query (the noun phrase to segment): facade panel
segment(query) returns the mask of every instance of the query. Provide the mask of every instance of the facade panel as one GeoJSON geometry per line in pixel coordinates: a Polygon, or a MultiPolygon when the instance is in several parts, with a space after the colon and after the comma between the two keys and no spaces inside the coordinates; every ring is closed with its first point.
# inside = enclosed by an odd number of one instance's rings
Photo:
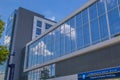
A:
{"type": "Polygon", "coordinates": [[[105,47],[101,49],[89,52],[90,53],[85,54],[75,57],[69,59],[56,63],[56,76],[65,76],[69,75],[74,74],[85,72],[97,70],[106,68],[120,66],[119,60],[120,60],[119,56],[120,57],[119,51],[120,53],[119,47],[120,49],[120,43],[117,43],[117,44],[109,46],[110,47],[105,47]]]}

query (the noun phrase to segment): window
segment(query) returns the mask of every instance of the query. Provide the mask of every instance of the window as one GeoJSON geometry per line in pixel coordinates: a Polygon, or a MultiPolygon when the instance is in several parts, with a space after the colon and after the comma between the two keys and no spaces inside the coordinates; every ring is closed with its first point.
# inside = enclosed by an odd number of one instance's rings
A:
{"type": "Polygon", "coordinates": [[[42,27],[42,22],[38,20],[37,21],[37,25],[38,27],[42,27]]]}
{"type": "Polygon", "coordinates": [[[109,10],[117,6],[117,0],[106,0],[107,8],[109,10]]]}
{"type": "Polygon", "coordinates": [[[55,34],[54,36],[55,32],[56,31],[52,31],[51,34],[51,39],[52,37],[51,44],[52,44],[51,49],[52,55],[52,59],[54,59],[55,53],[55,34]]]}
{"type": "Polygon", "coordinates": [[[55,39],[60,39],[60,27],[56,28],[58,29],[55,29],[54,33],[55,32],[54,36],[55,34],[55,39]]]}
{"type": "Polygon", "coordinates": [[[64,55],[65,49],[65,38],[63,34],[61,34],[60,45],[60,49],[61,55],[64,55]]]}
{"type": "Polygon", "coordinates": [[[43,63],[43,42],[40,38],[38,45],[39,45],[39,52],[38,59],[38,63],[41,64],[43,63]]]}
{"type": "Polygon", "coordinates": [[[100,17],[99,20],[100,28],[101,40],[109,39],[108,38],[108,30],[107,26],[106,15],[104,15],[100,17]]]}
{"type": "Polygon", "coordinates": [[[61,48],[60,47],[61,56],[64,55],[65,49],[65,36],[64,29],[64,25],[61,25],[60,34],[61,32],[60,37],[60,46],[61,48]]]}
{"type": "Polygon", "coordinates": [[[81,26],[79,29],[78,27],[76,31],[77,41],[77,48],[79,49],[83,48],[84,44],[83,33],[83,28],[81,26]]]}
{"type": "Polygon", "coordinates": [[[71,31],[74,29],[75,29],[75,17],[74,17],[70,19],[70,27],[72,28],[71,31]]]}
{"type": "Polygon", "coordinates": [[[108,13],[109,22],[111,35],[112,37],[120,33],[120,16],[118,12],[118,8],[116,8],[114,9],[108,13]]]}
{"type": "Polygon", "coordinates": [[[76,50],[76,31],[74,30],[72,31],[71,32],[71,50],[72,52],[76,50]]]}
{"type": "Polygon", "coordinates": [[[97,3],[98,10],[98,14],[99,16],[105,13],[105,9],[104,0],[99,0],[97,3]]]}
{"type": "Polygon", "coordinates": [[[41,34],[41,29],[37,28],[36,29],[36,34],[39,35],[41,34]]]}
{"type": "Polygon", "coordinates": [[[55,39],[55,58],[62,56],[60,54],[60,39],[55,39]]]}
{"type": "Polygon", "coordinates": [[[90,20],[91,20],[97,17],[97,10],[96,3],[94,3],[89,9],[90,16],[90,20]]]}
{"type": "Polygon", "coordinates": [[[40,80],[44,78],[47,79],[55,76],[55,64],[50,64],[50,65],[42,67],[43,68],[36,69],[31,71],[27,73],[28,79],[26,80],[40,80]]]}
{"type": "Polygon", "coordinates": [[[69,33],[71,31],[70,22],[71,21],[67,21],[64,26],[65,31],[64,29],[65,33],[69,33]]]}
{"type": "Polygon", "coordinates": [[[44,37],[44,55],[45,53],[44,57],[44,61],[46,61],[46,62],[50,60],[52,55],[51,48],[52,44],[51,46],[51,36],[52,35],[48,34],[44,37]]]}
{"type": "Polygon", "coordinates": [[[52,71],[51,75],[52,77],[55,76],[55,64],[52,64],[51,67],[51,73],[52,71]]]}
{"type": "Polygon", "coordinates": [[[90,45],[90,37],[89,26],[90,25],[87,24],[83,25],[83,31],[84,41],[84,45],[85,47],[90,45]]]}
{"type": "Polygon", "coordinates": [[[67,54],[71,52],[71,42],[70,33],[66,33],[68,34],[65,34],[65,53],[67,54]]]}
{"type": "Polygon", "coordinates": [[[32,46],[30,46],[28,47],[29,51],[28,63],[28,67],[32,67],[32,56],[33,58],[32,51],[32,46]]]}
{"type": "Polygon", "coordinates": [[[52,25],[47,23],[45,25],[45,29],[49,29],[52,25]]]}
{"type": "Polygon", "coordinates": [[[76,28],[81,27],[82,27],[82,14],[80,12],[76,17],[76,28]]]}
{"type": "Polygon", "coordinates": [[[92,21],[91,22],[90,24],[91,28],[91,32],[92,36],[91,34],[92,38],[92,42],[93,44],[98,42],[99,40],[100,42],[100,36],[99,31],[98,20],[96,19],[92,21]]]}
{"type": "Polygon", "coordinates": [[[85,9],[82,13],[83,24],[88,23],[88,9],[85,9]]]}

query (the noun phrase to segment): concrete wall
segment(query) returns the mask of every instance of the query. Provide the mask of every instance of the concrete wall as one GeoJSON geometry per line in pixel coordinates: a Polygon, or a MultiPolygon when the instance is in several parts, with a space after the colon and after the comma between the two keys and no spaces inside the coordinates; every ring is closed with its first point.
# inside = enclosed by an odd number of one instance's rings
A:
{"type": "Polygon", "coordinates": [[[43,16],[36,14],[30,11],[26,10],[22,8],[19,8],[17,12],[16,20],[15,25],[13,40],[13,44],[12,46],[15,53],[15,56],[13,61],[15,65],[14,80],[23,80],[23,74],[22,76],[23,72],[24,60],[25,51],[25,47],[28,42],[32,40],[33,23],[34,14],[35,15],[40,17],[44,17],[43,16]]]}
{"type": "Polygon", "coordinates": [[[119,64],[120,58],[120,43],[119,43],[106,47],[104,47],[101,49],[94,51],[84,54],[81,55],[76,57],[70,58],[70,59],[59,62],[56,63],[56,76],[63,76],[75,74],[82,72],[90,71],[100,69],[107,68],[111,67],[120,66],[120,62],[119,64]]]}

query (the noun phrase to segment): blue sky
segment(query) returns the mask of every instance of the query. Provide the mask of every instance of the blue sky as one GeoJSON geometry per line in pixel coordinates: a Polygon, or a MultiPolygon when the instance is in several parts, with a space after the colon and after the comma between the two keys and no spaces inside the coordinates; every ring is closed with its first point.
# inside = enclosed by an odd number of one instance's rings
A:
{"type": "Polygon", "coordinates": [[[2,19],[5,23],[7,23],[7,19],[12,12],[19,7],[22,7],[38,13],[43,15],[47,18],[55,18],[56,21],[59,21],[63,19],[70,14],[76,10],[81,6],[85,4],[88,0],[0,0],[0,15],[2,19]]]}

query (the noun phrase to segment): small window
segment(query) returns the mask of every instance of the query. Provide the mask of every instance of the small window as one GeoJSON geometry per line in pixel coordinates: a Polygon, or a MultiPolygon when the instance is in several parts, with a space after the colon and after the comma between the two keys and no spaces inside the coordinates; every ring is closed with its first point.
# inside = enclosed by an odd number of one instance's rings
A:
{"type": "Polygon", "coordinates": [[[42,27],[42,22],[38,20],[37,21],[37,25],[38,27],[42,27]]]}
{"type": "Polygon", "coordinates": [[[46,22],[45,28],[48,29],[52,26],[51,24],[47,24],[46,22]]]}
{"type": "Polygon", "coordinates": [[[82,13],[82,20],[83,24],[89,23],[88,22],[88,9],[85,9],[82,13]]]}
{"type": "Polygon", "coordinates": [[[41,29],[37,28],[36,29],[36,34],[39,35],[41,34],[41,29]]]}
{"type": "Polygon", "coordinates": [[[97,8],[98,12],[98,16],[103,15],[105,12],[105,6],[104,1],[101,1],[101,0],[97,2],[97,4],[98,10],[97,8]]]}
{"type": "Polygon", "coordinates": [[[91,6],[90,6],[89,10],[90,16],[90,20],[97,18],[97,10],[96,3],[95,3],[91,6]]]}

